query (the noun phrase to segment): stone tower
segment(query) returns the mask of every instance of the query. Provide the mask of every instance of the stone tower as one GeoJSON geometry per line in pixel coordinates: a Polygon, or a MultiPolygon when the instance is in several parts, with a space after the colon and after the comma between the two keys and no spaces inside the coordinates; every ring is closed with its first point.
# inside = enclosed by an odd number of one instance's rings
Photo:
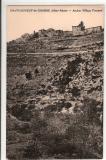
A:
{"type": "Polygon", "coordinates": [[[83,34],[83,32],[85,29],[84,22],[82,21],[78,24],[80,25],[74,26],[72,26],[72,31],[73,35],[80,35],[82,32],[83,34]]]}

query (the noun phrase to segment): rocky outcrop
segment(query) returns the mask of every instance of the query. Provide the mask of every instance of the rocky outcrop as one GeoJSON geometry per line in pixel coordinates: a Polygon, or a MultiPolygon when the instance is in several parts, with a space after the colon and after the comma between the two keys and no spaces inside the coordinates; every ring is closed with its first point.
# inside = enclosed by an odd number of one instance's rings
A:
{"type": "MultiPolygon", "coordinates": [[[[98,102],[102,109],[103,97],[102,98],[103,90],[103,51],[93,51],[88,53],[84,52],[76,53],[69,53],[62,55],[43,55],[41,59],[41,55],[35,55],[32,60],[31,57],[33,55],[26,55],[26,62],[24,61],[24,57],[18,57],[17,59],[18,65],[22,65],[19,71],[16,68],[17,64],[14,64],[14,71],[11,74],[11,70],[8,70],[10,76],[8,76],[8,99],[11,104],[11,98],[14,97],[14,104],[11,108],[12,114],[18,116],[19,112],[19,120],[26,120],[29,116],[31,117],[30,113],[33,112],[34,109],[49,110],[57,112],[62,112],[63,108],[70,112],[69,109],[73,108],[77,105],[78,107],[82,106],[86,97],[89,99],[93,99],[98,102]],[[21,107],[16,107],[15,104],[17,104],[21,107]],[[28,103],[33,100],[33,104],[28,103]],[[23,115],[25,113],[26,117],[24,119],[23,115]],[[66,108],[68,103],[70,107],[66,108]],[[27,61],[27,67],[25,70],[26,63],[27,61]],[[22,104],[24,100],[25,104],[22,104]],[[17,109],[16,114],[14,113],[17,109]],[[28,112],[28,117],[27,116],[27,110],[28,112]],[[12,88],[12,93],[10,92],[12,88]],[[23,81],[22,79],[23,76],[23,81]]],[[[8,57],[8,63],[10,69],[13,65],[13,64],[9,62],[12,58],[10,54],[8,57]]]]}

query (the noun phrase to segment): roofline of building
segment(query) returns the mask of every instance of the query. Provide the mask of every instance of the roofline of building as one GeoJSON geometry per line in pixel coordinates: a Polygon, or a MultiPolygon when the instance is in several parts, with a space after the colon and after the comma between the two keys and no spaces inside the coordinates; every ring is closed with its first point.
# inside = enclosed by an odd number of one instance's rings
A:
{"type": "Polygon", "coordinates": [[[102,28],[102,26],[97,26],[95,27],[85,28],[88,29],[100,27],[102,28]]]}
{"type": "MultiPolygon", "coordinates": [[[[89,27],[92,28],[101,27],[103,26],[97,26],[95,27],[89,27]]],[[[74,27],[80,27],[78,26],[71,26],[74,27]]]]}

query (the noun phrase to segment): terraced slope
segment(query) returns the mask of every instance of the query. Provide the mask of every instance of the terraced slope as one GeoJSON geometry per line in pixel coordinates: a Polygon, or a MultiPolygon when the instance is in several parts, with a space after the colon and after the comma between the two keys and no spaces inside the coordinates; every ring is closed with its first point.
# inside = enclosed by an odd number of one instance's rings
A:
{"type": "Polygon", "coordinates": [[[40,32],[36,33],[39,35],[37,36],[35,36],[34,32],[33,34],[23,35],[22,37],[7,43],[7,47],[8,53],[35,53],[60,52],[69,51],[73,52],[81,50],[92,50],[92,48],[98,49],[99,48],[102,46],[103,46],[103,36],[104,32],[103,31],[99,33],[93,33],[88,35],[80,36],[73,36],[68,30],[67,32],[65,31],[57,32],[57,31],[54,30],[54,34],[52,36],[48,34],[48,30],[45,30],[44,34],[40,34],[40,32]],[[58,33],[55,35],[56,32],[58,33]]]}

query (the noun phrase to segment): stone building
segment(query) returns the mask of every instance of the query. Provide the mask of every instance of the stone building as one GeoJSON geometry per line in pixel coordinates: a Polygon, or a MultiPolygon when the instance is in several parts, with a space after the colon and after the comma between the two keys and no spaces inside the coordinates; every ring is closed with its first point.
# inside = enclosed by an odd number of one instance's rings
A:
{"type": "Polygon", "coordinates": [[[83,35],[93,33],[97,33],[102,31],[102,29],[103,31],[102,26],[100,26],[88,28],[85,29],[85,27],[83,22],[82,20],[78,26],[72,26],[72,34],[75,36],[79,35],[83,35]]]}
{"type": "Polygon", "coordinates": [[[78,26],[72,26],[72,31],[73,35],[78,35],[83,34],[83,33],[85,29],[85,27],[83,22],[82,20],[78,26]]]}
{"type": "Polygon", "coordinates": [[[102,30],[102,26],[96,26],[98,27],[87,28],[85,31],[85,33],[89,34],[90,33],[95,33],[103,31],[102,30]]]}

